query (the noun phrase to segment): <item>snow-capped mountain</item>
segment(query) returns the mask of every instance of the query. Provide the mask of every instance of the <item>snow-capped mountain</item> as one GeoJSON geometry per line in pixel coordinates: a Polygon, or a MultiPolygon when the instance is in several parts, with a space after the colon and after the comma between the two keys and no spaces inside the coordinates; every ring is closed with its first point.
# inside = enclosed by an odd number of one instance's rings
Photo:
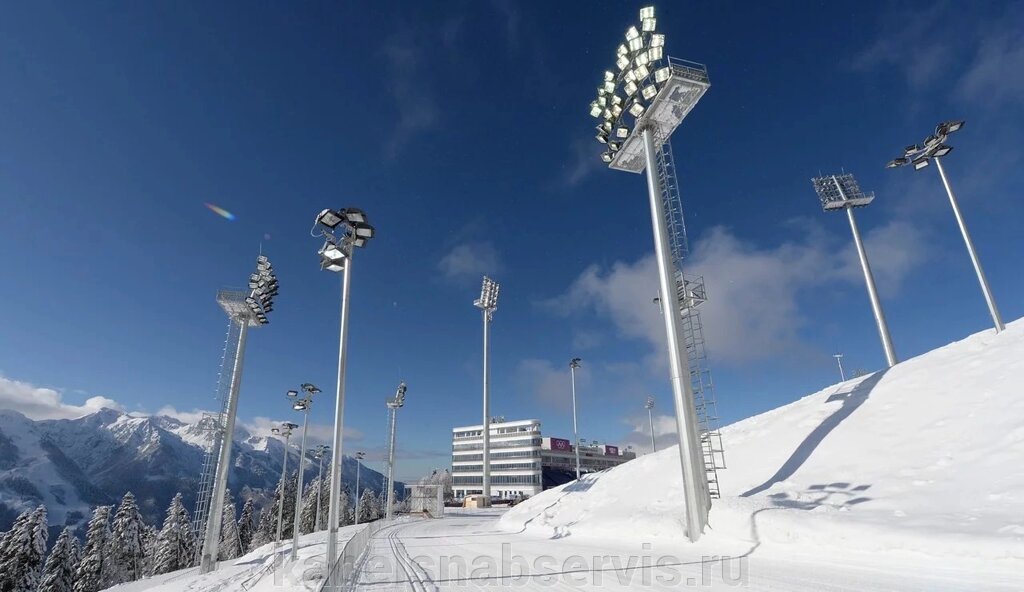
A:
{"type": "MultiPolygon", "coordinates": [[[[132,416],[108,408],[77,419],[34,421],[14,410],[0,409],[0,531],[6,530],[20,511],[41,503],[47,505],[50,525],[82,524],[96,504],[116,504],[126,491],[132,491],[147,522],[157,525],[175,492],[182,492],[189,511],[193,509],[204,454],[213,434],[199,426],[166,416],[132,416]]],[[[228,484],[235,496],[255,496],[261,503],[275,486],[280,476],[284,444],[276,439],[252,434],[239,427],[234,434],[233,465],[228,484]]],[[[382,487],[383,475],[363,465],[360,487],[379,491],[382,487]]],[[[356,465],[354,459],[346,456],[343,463],[343,482],[351,489],[355,481],[356,465]]],[[[317,464],[311,460],[307,465],[306,482],[316,478],[317,464]]],[[[293,468],[298,447],[294,447],[289,466],[293,468]]]]}

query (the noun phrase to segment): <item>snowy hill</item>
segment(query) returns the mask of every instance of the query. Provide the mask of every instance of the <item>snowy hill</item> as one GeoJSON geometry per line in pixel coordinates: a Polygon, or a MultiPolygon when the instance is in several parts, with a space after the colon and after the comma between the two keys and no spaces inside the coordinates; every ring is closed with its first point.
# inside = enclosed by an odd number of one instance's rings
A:
{"type": "MultiPolygon", "coordinates": [[[[209,444],[210,432],[168,416],[135,417],[107,408],[77,419],[34,421],[15,411],[0,409],[0,531],[7,529],[19,511],[42,503],[47,506],[50,525],[81,524],[97,504],[115,504],[127,490],[135,493],[143,516],[151,524],[157,524],[175,492],[182,492],[188,510],[193,507],[204,451],[209,444]]],[[[236,493],[247,491],[258,499],[274,488],[280,476],[284,445],[277,439],[251,434],[240,428],[235,431],[233,451],[234,463],[228,486],[236,493]]],[[[364,466],[360,486],[380,491],[383,481],[381,474],[364,466]]],[[[348,483],[355,483],[355,460],[346,456],[343,465],[343,479],[348,483]]],[[[307,481],[316,477],[316,465],[312,461],[307,467],[307,481]]]]}
{"type": "MultiPolygon", "coordinates": [[[[715,500],[702,544],[727,552],[748,552],[761,546],[789,553],[890,552],[918,555],[1024,562],[1024,405],[1024,321],[1017,321],[997,336],[991,329],[907,361],[889,370],[834,385],[788,405],[725,427],[723,434],[728,469],[720,472],[723,497],[715,500]]],[[[508,512],[499,523],[506,531],[534,531],[556,537],[617,538],[640,532],[645,540],[684,538],[681,487],[677,448],[673,447],[538,495],[508,512]]]]}

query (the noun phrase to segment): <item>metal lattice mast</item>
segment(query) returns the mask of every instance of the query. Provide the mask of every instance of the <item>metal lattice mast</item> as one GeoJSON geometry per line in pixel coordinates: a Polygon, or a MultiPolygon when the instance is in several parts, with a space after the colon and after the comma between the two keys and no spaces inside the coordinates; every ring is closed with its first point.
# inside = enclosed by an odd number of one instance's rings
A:
{"type": "Polygon", "coordinates": [[[683,274],[684,262],[689,253],[684,215],[671,145],[667,141],[659,148],[657,163],[658,173],[663,189],[663,200],[675,273],[677,292],[675,296],[683,321],[683,331],[694,397],[694,405],[699,427],[702,459],[707,478],[708,494],[714,498],[720,497],[717,470],[725,468],[724,452],[718,422],[717,404],[711,372],[706,354],[702,323],[698,306],[707,300],[703,277],[683,274]]]}
{"type": "MultiPolygon", "coordinates": [[[[233,319],[229,319],[214,399],[220,402],[219,411],[215,413],[204,413],[199,424],[200,429],[210,432],[210,445],[204,454],[197,497],[194,509],[192,527],[197,537],[201,537],[205,531],[209,506],[216,474],[216,467],[224,432],[224,423],[226,418],[233,365],[239,343],[240,325],[233,319]]],[[[197,561],[202,551],[201,546],[197,546],[196,553],[197,561]]]]}

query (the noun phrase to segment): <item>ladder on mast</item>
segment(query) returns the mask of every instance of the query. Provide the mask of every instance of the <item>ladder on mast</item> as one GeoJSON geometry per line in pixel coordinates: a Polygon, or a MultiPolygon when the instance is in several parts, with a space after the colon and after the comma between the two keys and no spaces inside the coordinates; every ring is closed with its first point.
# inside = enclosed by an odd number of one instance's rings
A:
{"type": "Polygon", "coordinates": [[[713,381],[705,349],[703,330],[698,306],[707,300],[703,277],[683,274],[683,262],[689,254],[683,209],[676,174],[676,168],[670,143],[666,142],[660,146],[657,155],[657,171],[663,191],[662,195],[673,263],[676,287],[675,302],[683,320],[683,330],[700,436],[701,448],[706,474],[708,492],[711,498],[720,498],[720,491],[717,470],[726,469],[713,381]]]}

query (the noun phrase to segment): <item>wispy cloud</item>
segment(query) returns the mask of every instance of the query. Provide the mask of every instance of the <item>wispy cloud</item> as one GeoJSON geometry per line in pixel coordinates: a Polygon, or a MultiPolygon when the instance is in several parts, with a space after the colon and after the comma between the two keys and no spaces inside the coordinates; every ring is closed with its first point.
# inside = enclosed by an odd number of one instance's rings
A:
{"type": "Polygon", "coordinates": [[[564,171],[562,181],[565,186],[574,187],[580,184],[587,178],[600,170],[604,165],[600,160],[596,142],[588,138],[578,138],[569,145],[569,156],[564,171]]]}
{"type": "Polygon", "coordinates": [[[125,409],[117,402],[104,396],[92,396],[85,399],[82,404],[78,405],[64,401],[63,394],[60,390],[38,386],[0,376],[0,408],[15,410],[34,420],[49,419],[71,419],[94,413],[105,407],[120,411],[125,409]]]}
{"type": "Polygon", "coordinates": [[[490,241],[472,241],[461,243],[455,246],[444,255],[438,263],[438,268],[445,277],[452,280],[479,279],[481,275],[498,273],[502,267],[497,250],[490,241]]]}
{"type": "MultiPolygon", "coordinates": [[[[800,240],[766,248],[743,240],[724,227],[713,228],[695,243],[687,272],[703,276],[711,298],[700,308],[708,350],[717,362],[739,363],[766,359],[804,348],[799,332],[806,322],[799,298],[807,291],[854,285],[863,281],[859,264],[850,240],[843,244],[840,237],[826,235],[813,225],[801,224],[800,240]]],[[[589,309],[609,320],[622,337],[645,340],[659,352],[665,341],[662,317],[653,299],[658,293],[656,263],[652,254],[631,262],[617,262],[606,268],[592,264],[577,277],[566,294],[544,303],[550,309],[568,316],[580,308],[589,309]],[[574,308],[566,307],[564,302],[575,302],[574,308]]],[[[866,232],[865,241],[878,284],[889,294],[896,293],[903,279],[925,259],[925,236],[916,228],[904,222],[895,222],[866,232]]]]}

